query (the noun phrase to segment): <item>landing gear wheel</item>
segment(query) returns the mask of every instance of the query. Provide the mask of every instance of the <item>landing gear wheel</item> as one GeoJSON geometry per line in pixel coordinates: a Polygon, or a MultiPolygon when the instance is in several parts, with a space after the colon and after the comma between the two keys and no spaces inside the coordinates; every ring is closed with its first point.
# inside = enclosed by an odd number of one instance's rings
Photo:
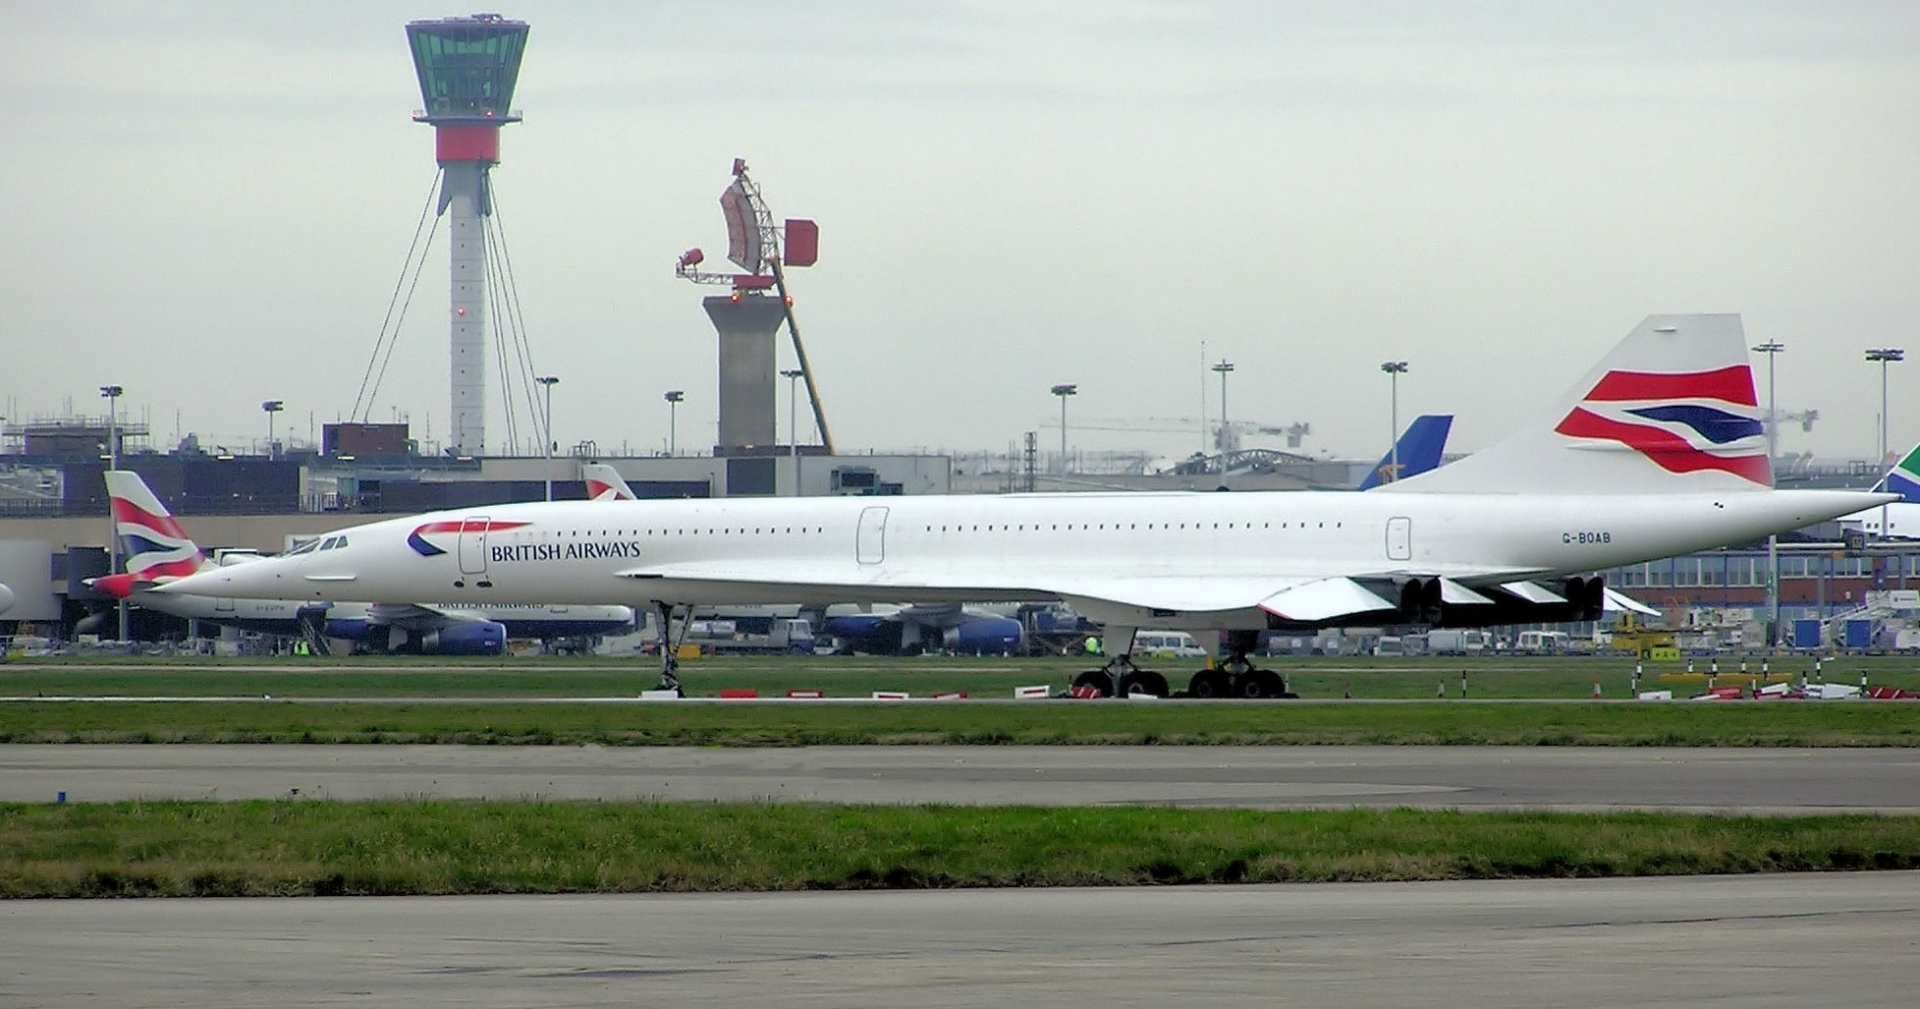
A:
{"type": "Polygon", "coordinates": [[[1094,691],[1096,696],[1103,697],[1108,697],[1112,695],[1112,677],[1105,669],[1087,670],[1079,675],[1071,683],[1077,692],[1082,688],[1088,688],[1094,691]]]}
{"type": "Polygon", "coordinates": [[[1166,698],[1169,693],[1169,684],[1163,675],[1154,671],[1137,670],[1125,675],[1122,680],[1122,687],[1126,694],[1146,694],[1159,698],[1166,698]]]}
{"type": "Polygon", "coordinates": [[[1235,683],[1235,692],[1237,696],[1250,699],[1281,698],[1287,695],[1283,682],[1278,674],[1270,670],[1254,669],[1239,677],[1235,683]]]}
{"type": "Polygon", "coordinates": [[[1231,680],[1225,671],[1218,669],[1204,669],[1195,673],[1191,679],[1188,688],[1188,695],[1193,698],[1202,699],[1216,699],[1231,696],[1231,680]]]}

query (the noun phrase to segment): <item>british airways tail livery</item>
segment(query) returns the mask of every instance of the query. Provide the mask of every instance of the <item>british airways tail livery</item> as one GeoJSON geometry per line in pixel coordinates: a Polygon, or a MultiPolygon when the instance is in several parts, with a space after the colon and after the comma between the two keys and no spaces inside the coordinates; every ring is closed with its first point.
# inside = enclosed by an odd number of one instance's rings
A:
{"type": "Polygon", "coordinates": [[[583,463],[581,469],[589,500],[597,501],[614,500],[636,500],[636,495],[612,466],[602,463],[583,463]]]}
{"type": "MultiPolygon", "coordinates": [[[[509,637],[552,638],[606,633],[631,626],[634,613],[626,606],[510,605],[494,599],[471,605],[375,604],[306,597],[296,599],[215,597],[189,593],[159,593],[156,588],[201,570],[217,570],[244,563],[272,563],[253,554],[229,555],[220,565],[209,559],[137,473],[130,471],[109,471],[105,474],[118,540],[127,559],[125,573],[88,580],[90,587],[157,612],[265,633],[305,637],[323,648],[327,639],[347,639],[378,649],[446,655],[498,655],[509,637]]],[[[315,546],[338,542],[338,535],[314,540],[315,546]]]]}
{"type": "Polygon", "coordinates": [[[1430,471],[1440,465],[1453,419],[1452,415],[1422,415],[1413,419],[1392,450],[1382,458],[1355,489],[1364,491],[1430,471]]]}
{"type": "MultiPolygon", "coordinates": [[[[1880,504],[1893,496],[1839,491],[1775,491],[1761,440],[1744,336],[1737,315],[1672,315],[1647,318],[1541,420],[1465,460],[1361,494],[1336,492],[1120,493],[534,503],[471,508],[373,523],[275,560],[204,571],[156,591],[314,600],[346,593],[369,599],[445,598],[465,603],[622,600],[655,607],[664,617],[696,604],[937,603],[1060,600],[1106,627],[1108,688],[1166,693],[1166,678],[1133,667],[1129,655],[1135,630],[1153,628],[1221,632],[1231,657],[1223,669],[1202,670],[1187,687],[1194,696],[1273,696],[1281,680],[1247,660],[1261,630],[1395,623],[1457,627],[1596,619],[1611,594],[1588,572],[1761,537],[1880,504]]],[[[673,648],[663,648],[663,682],[674,683],[673,648]]]]}

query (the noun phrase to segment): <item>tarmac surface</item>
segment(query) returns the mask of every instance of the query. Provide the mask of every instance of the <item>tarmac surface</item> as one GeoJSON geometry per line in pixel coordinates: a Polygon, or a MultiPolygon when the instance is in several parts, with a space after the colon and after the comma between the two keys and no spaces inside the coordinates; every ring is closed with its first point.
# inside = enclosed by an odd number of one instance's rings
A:
{"type": "Polygon", "coordinates": [[[0,1004],[54,1007],[459,1005],[956,1007],[961,1006],[1291,1006],[1835,1007],[1912,1006],[1920,977],[1920,874],[1866,873],[1772,876],[1150,888],[714,895],[0,902],[0,1004]]]}
{"type": "Polygon", "coordinates": [[[389,798],[768,800],[825,802],[1080,805],[1128,803],[1263,808],[1421,807],[1586,810],[1645,809],[1755,813],[1920,812],[1920,751],[1901,748],[1845,749],[1537,747],[1177,747],[1171,746],[688,748],[632,747],[324,745],[165,745],[0,745],[0,801],[113,801],[130,799],[389,798]]]}

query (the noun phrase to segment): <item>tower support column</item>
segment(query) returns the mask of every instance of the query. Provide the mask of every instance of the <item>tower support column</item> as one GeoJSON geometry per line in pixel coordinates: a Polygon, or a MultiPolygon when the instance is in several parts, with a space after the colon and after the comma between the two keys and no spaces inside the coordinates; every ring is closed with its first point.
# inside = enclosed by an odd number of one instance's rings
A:
{"type": "Polygon", "coordinates": [[[777,452],[776,407],[776,336],[785,319],[784,307],[776,297],[749,293],[738,296],[709,296],[702,303],[717,333],[719,345],[719,422],[716,454],[730,456],[771,456],[777,452]]]}
{"type": "Polygon", "coordinates": [[[484,161],[442,162],[441,210],[448,218],[450,245],[450,387],[452,416],[451,445],[458,455],[477,456],[485,453],[485,348],[486,248],[483,217],[487,214],[486,175],[491,163],[484,161]]]}

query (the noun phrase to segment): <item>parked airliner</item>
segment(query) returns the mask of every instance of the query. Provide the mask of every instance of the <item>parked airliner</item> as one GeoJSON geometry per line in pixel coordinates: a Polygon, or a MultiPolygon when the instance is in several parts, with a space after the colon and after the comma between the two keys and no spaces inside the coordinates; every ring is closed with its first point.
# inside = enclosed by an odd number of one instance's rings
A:
{"type": "MultiPolygon", "coordinates": [[[[127,560],[125,573],[90,579],[88,585],[115,598],[124,598],[144,608],[219,625],[288,636],[308,636],[319,646],[329,639],[347,639],[381,651],[407,651],[445,655],[498,655],[509,637],[550,639],[610,633],[632,627],[635,617],[630,607],[602,605],[522,604],[499,600],[460,605],[380,604],[312,599],[252,599],[155,592],[157,584],[221,566],[207,557],[138,474],[131,471],[107,471],[106,478],[117,537],[127,560]]],[[[227,564],[270,562],[251,553],[228,558],[227,564]]],[[[315,548],[339,537],[316,538],[315,548]]]]}
{"type": "MultiPolygon", "coordinates": [[[[1280,678],[1245,661],[1261,630],[1389,623],[1466,626],[1596,619],[1605,603],[1605,585],[1583,573],[1767,536],[1889,501],[1892,494],[1773,489],[1742,327],[1737,315],[1665,315],[1646,318],[1536,424],[1450,465],[1367,492],[1111,493],[530,503],[454,510],[358,526],[288,556],[194,574],[155,591],[263,598],[443,598],[463,603],[632,600],[670,615],[682,606],[722,603],[920,603],[1061,600],[1105,626],[1113,688],[1165,693],[1164,677],[1134,669],[1128,654],[1139,627],[1222,632],[1233,660],[1192,677],[1190,694],[1272,696],[1280,678]]],[[[674,685],[674,648],[662,648],[663,682],[674,685]]]]}
{"type": "Polygon", "coordinates": [[[1888,471],[1879,489],[1899,496],[1896,502],[1838,517],[1843,526],[1859,528],[1867,537],[1909,540],[1920,538],[1920,446],[1916,446],[1888,471]]]}

